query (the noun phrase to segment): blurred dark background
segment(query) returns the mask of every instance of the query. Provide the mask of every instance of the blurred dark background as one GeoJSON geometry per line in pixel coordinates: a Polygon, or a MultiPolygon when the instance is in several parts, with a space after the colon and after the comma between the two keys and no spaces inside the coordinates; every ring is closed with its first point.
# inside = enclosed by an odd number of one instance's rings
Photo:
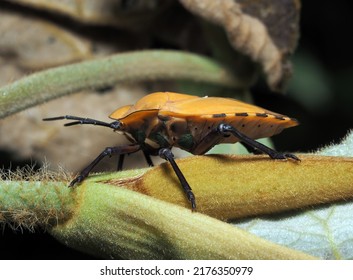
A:
{"type": "Polygon", "coordinates": [[[284,135],[274,136],[274,141],[279,149],[285,148],[295,151],[312,151],[329,144],[339,142],[353,126],[353,96],[352,92],[353,64],[353,56],[352,52],[353,42],[350,35],[353,27],[353,21],[351,15],[353,3],[349,1],[341,1],[337,3],[330,1],[320,1],[320,3],[313,1],[303,1],[301,17],[301,34],[298,46],[293,58],[294,74],[290,82],[287,96],[272,95],[270,99],[263,93],[268,90],[261,85],[254,88],[255,101],[267,108],[279,111],[284,107],[287,114],[296,117],[302,125],[287,131],[284,135]],[[282,137],[291,139],[295,141],[282,141],[282,137]],[[273,100],[277,100],[274,105],[273,100]]]}
{"type": "MultiPolygon", "coordinates": [[[[286,114],[299,120],[301,125],[273,138],[277,150],[299,151],[303,152],[312,151],[331,143],[337,143],[346,135],[348,130],[353,128],[353,95],[351,87],[353,86],[353,41],[351,37],[353,26],[353,3],[349,1],[303,1],[301,15],[301,34],[297,49],[293,57],[294,75],[289,85],[287,95],[281,95],[270,92],[265,83],[260,81],[252,89],[255,103],[268,109],[286,114]]],[[[0,238],[0,254],[2,259],[86,259],[91,257],[68,248],[62,245],[49,235],[38,230],[34,234],[25,230],[15,232],[11,229],[3,228],[0,238]]],[[[11,167],[27,164],[28,161],[21,162],[11,161],[11,167]]],[[[9,167],[5,153],[0,163],[5,167],[9,167]]],[[[163,44],[159,41],[155,44],[163,48],[163,44]]]]}

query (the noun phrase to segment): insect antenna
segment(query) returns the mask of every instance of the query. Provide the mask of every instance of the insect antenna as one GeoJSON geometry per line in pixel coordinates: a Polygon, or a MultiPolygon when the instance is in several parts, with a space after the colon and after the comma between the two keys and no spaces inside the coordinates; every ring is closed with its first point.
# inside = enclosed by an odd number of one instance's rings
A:
{"type": "Polygon", "coordinates": [[[115,129],[118,129],[120,125],[120,122],[116,121],[109,123],[93,119],[87,118],[78,117],[69,115],[64,115],[66,116],[61,116],[49,118],[44,118],[43,121],[53,121],[66,119],[69,120],[75,120],[74,122],[70,122],[63,125],[66,126],[71,126],[81,124],[90,124],[99,126],[103,126],[115,129]]]}
{"type": "Polygon", "coordinates": [[[71,126],[81,124],[83,123],[80,121],[74,121],[76,122],[72,122],[64,124],[64,126],[71,126]]]}

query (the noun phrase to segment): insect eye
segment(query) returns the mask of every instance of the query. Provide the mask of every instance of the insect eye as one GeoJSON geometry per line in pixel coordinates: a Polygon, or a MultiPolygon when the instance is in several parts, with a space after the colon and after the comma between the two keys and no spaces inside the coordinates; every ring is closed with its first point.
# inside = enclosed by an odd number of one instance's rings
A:
{"type": "Polygon", "coordinates": [[[122,126],[121,122],[117,121],[116,121],[112,123],[111,122],[111,127],[115,130],[117,130],[121,128],[122,126]]]}

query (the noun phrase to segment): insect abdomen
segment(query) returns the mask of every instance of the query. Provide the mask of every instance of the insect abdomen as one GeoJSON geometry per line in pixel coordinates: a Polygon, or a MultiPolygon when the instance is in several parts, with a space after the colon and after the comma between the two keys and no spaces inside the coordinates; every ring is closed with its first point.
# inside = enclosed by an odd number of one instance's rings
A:
{"type": "MultiPolygon", "coordinates": [[[[231,114],[225,114],[226,116],[221,118],[217,116],[216,118],[213,116],[219,123],[223,122],[229,124],[233,126],[238,130],[247,136],[253,139],[268,137],[275,135],[279,133],[284,129],[290,127],[298,125],[298,123],[296,120],[283,115],[279,115],[266,112],[253,113],[241,112],[231,114]]],[[[233,143],[234,141],[233,137],[230,139],[224,138],[223,143],[233,143]]]]}

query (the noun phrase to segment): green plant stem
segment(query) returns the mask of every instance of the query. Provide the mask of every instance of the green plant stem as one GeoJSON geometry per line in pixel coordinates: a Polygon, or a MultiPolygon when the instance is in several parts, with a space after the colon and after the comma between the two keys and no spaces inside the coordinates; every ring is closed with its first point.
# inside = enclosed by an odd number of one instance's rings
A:
{"type": "Polygon", "coordinates": [[[91,182],[84,186],[84,193],[81,206],[74,217],[67,223],[53,228],[52,233],[57,239],[69,246],[88,253],[105,258],[142,259],[312,259],[312,256],[264,240],[226,223],[188,209],[158,200],[127,189],[91,182]]]}
{"type": "Polygon", "coordinates": [[[85,89],[96,89],[114,85],[119,82],[134,82],[150,80],[186,80],[235,88],[243,88],[247,86],[246,83],[236,78],[236,76],[225,67],[214,60],[201,56],[185,52],[175,51],[140,51],[120,54],[101,59],[92,60],[50,69],[33,74],[19,80],[0,89],[0,119],[30,107],[58,97],[85,89]]]}
{"type": "MultiPolygon", "coordinates": [[[[4,181],[0,182],[0,222],[31,228],[37,225],[45,227],[60,241],[68,246],[93,255],[97,257],[110,258],[143,259],[311,259],[311,256],[264,240],[226,223],[186,208],[162,201],[122,187],[117,187],[104,183],[104,177],[109,177],[113,174],[100,176],[93,176],[74,189],[67,188],[67,182],[50,182],[4,181]],[[96,178],[101,178],[103,182],[97,182],[96,178]]],[[[120,179],[127,182],[146,173],[146,169],[114,173],[115,179],[120,179]]]]}
{"type": "Polygon", "coordinates": [[[44,228],[49,228],[70,219],[75,209],[78,199],[75,191],[69,189],[66,182],[40,181],[0,181],[0,224],[10,225],[16,228],[21,227],[27,228],[31,230],[36,227],[40,226],[44,228]]]}
{"type": "Polygon", "coordinates": [[[293,259],[310,258],[310,256],[263,240],[219,220],[284,211],[320,204],[344,200],[352,198],[353,190],[352,178],[353,158],[304,155],[298,155],[302,162],[270,160],[267,156],[197,156],[178,160],[178,165],[188,180],[196,196],[197,206],[196,211],[192,211],[176,177],[167,163],[153,168],[92,175],[75,188],[67,188],[69,178],[62,179],[44,174],[36,178],[31,177],[34,181],[25,181],[19,176],[11,181],[0,181],[0,222],[32,228],[36,225],[48,228],[57,239],[71,247],[105,258],[135,258],[231,259],[293,259]],[[53,182],[51,178],[55,178],[60,182],[53,182]]]}

